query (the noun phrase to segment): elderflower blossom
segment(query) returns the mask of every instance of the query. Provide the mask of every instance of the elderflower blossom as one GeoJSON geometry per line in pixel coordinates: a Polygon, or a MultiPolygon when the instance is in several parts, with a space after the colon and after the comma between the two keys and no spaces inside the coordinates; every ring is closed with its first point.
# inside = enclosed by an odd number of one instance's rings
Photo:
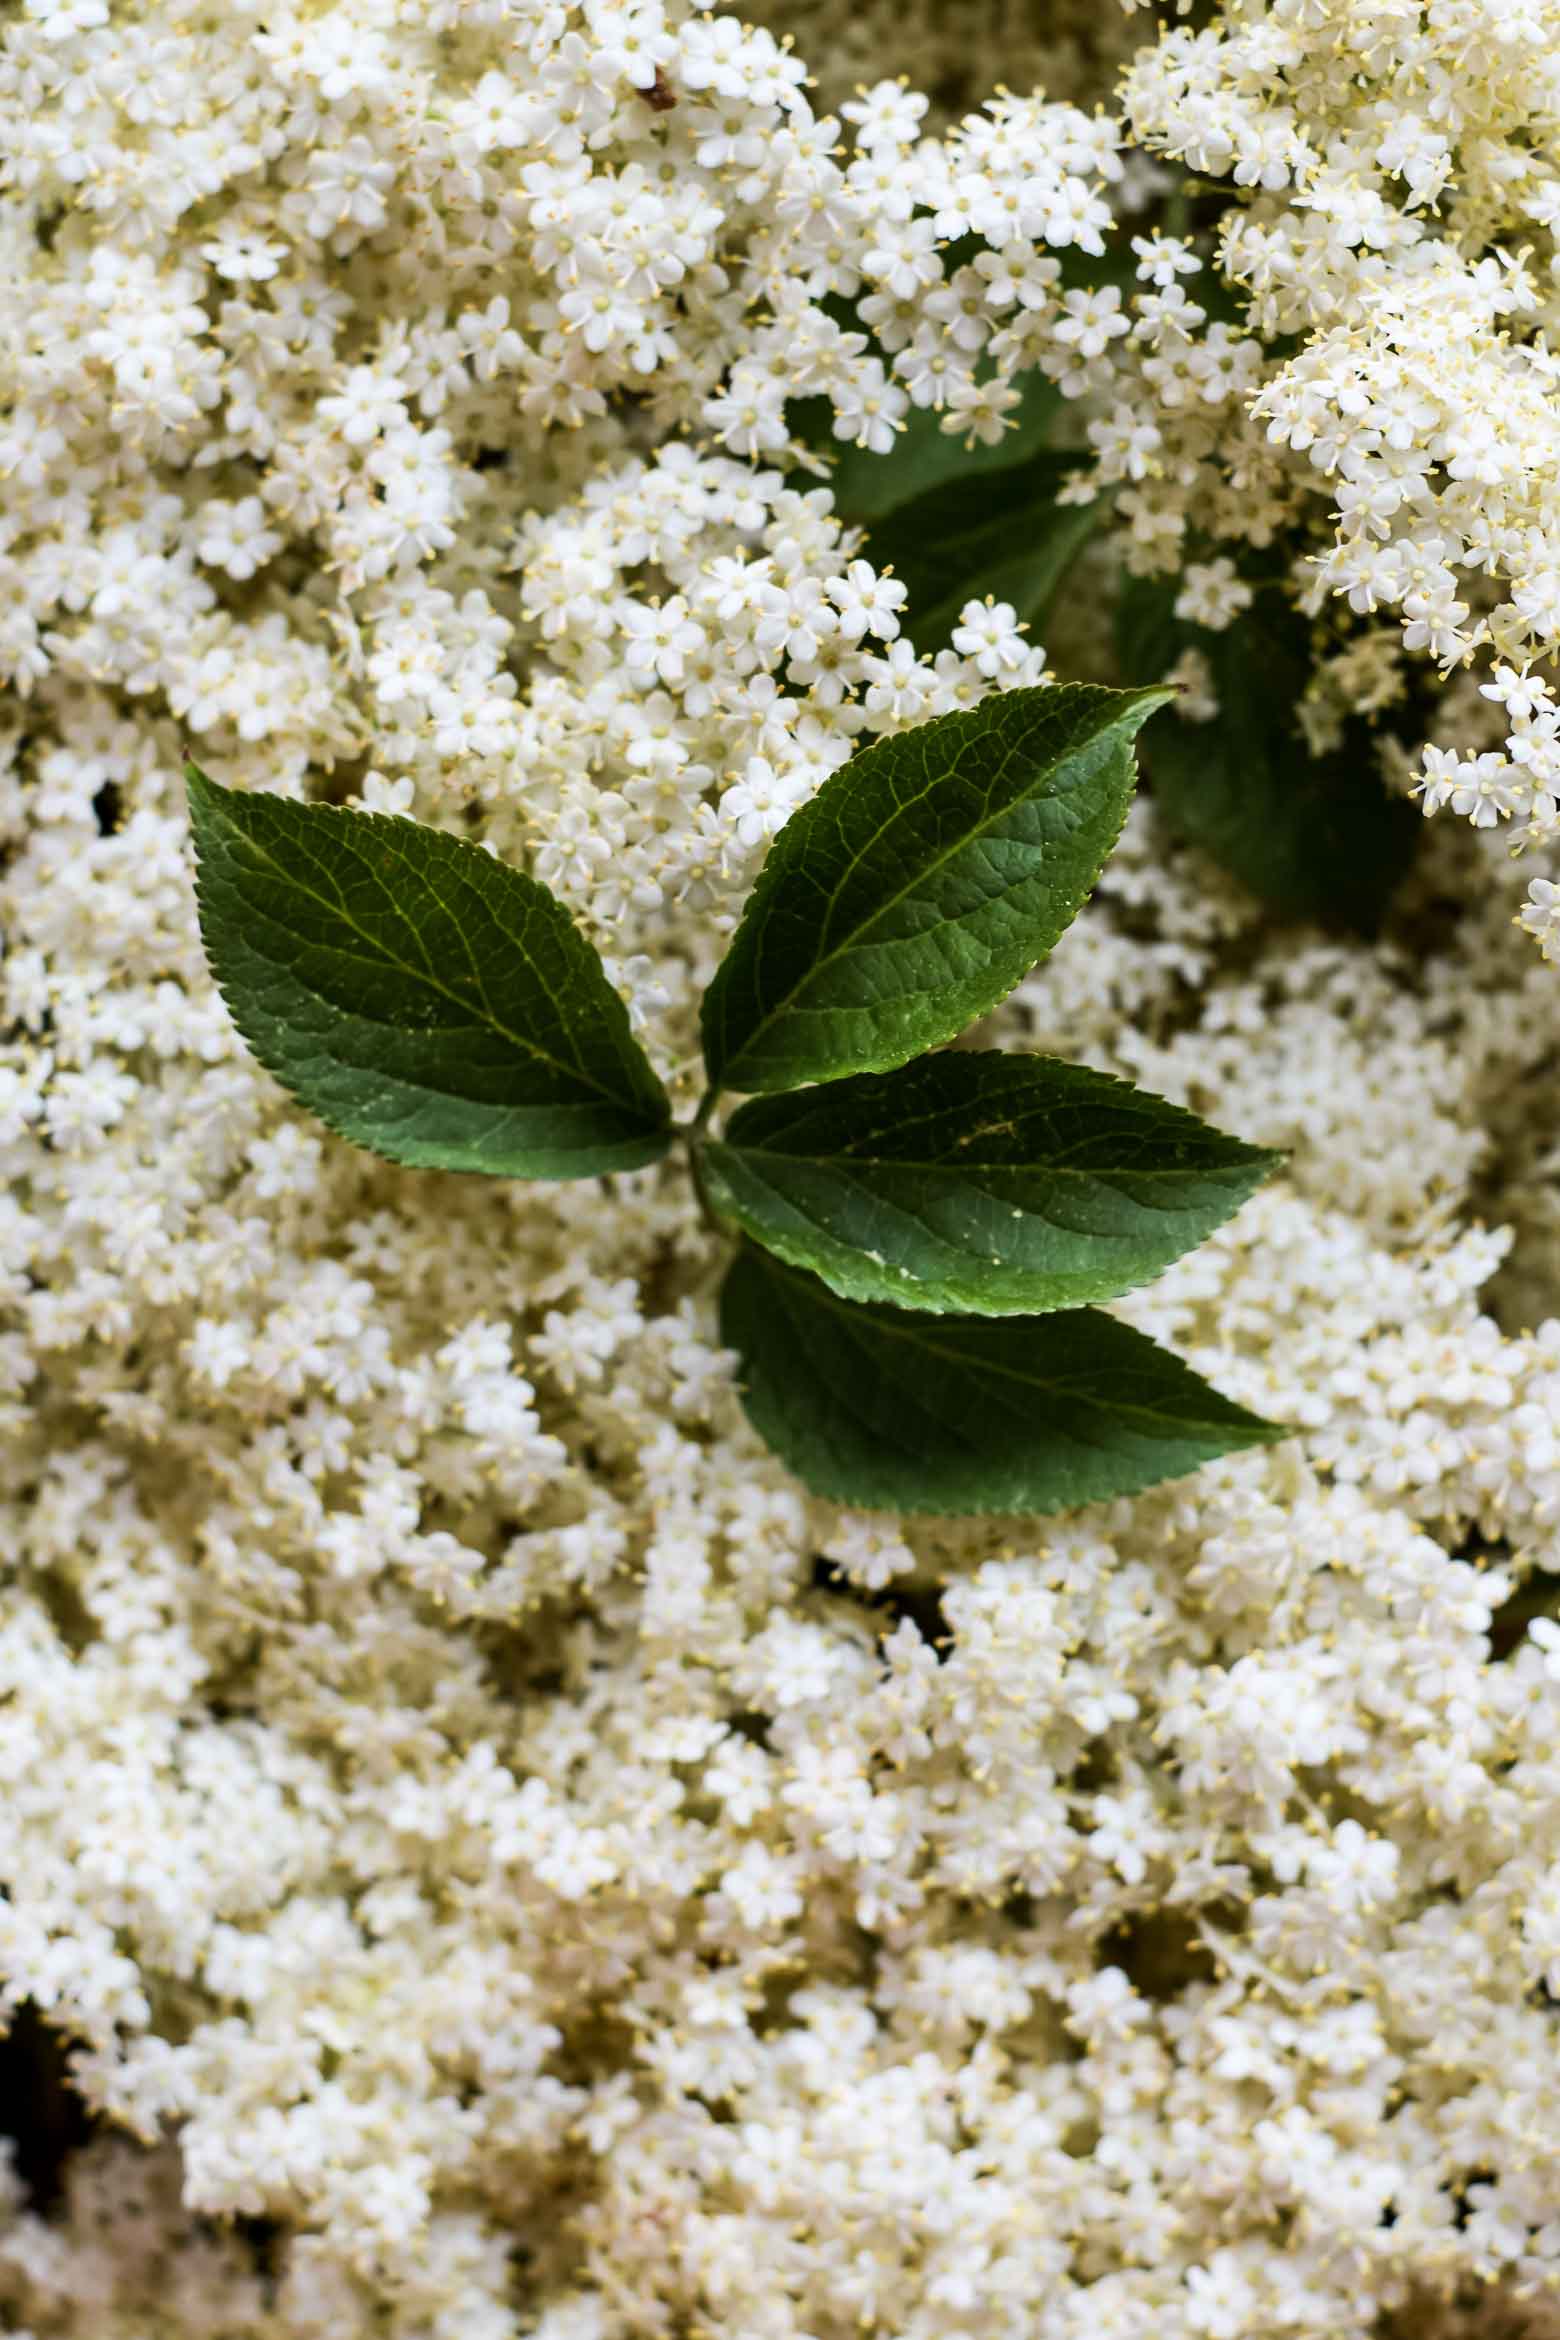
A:
{"type": "Polygon", "coordinates": [[[1199,174],[1229,200],[1216,229],[1217,267],[1243,312],[1239,339],[1210,315],[1193,272],[1184,291],[1145,239],[1138,276],[1152,273],[1178,352],[1139,298],[1140,326],[1154,353],[1116,371],[1110,390],[1164,440],[1156,475],[1136,475],[1121,441],[1099,440],[1102,475],[1132,481],[1120,501],[1144,568],[1171,566],[1188,529],[1261,548],[1294,531],[1293,582],[1312,611],[1391,616],[1406,647],[1450,677],[1469,667],[1507,715],[1503,736],[1463,690],[1445,694],[1465,745],[1430,748],[1420,802],[1500,832],[1511,851],[1560,847],[1548,687],[1560,652],[1560,521],[1556,521],[1555,332],[1560,322],[1560,177],[1549,132],[1559,16],[1551,0],[1493,7],[1457,0],[1384,8],[1366,0],[1243,0],[1198,27],[1170,24],[1132,59],[1124,80],[1125,117],[1136,138],[1199,174]],[[1188,411],[1217,338],[1243,388],[1241,428],[1216,440],[1188,411]],[[1534,703],[1507,692],[1532,680],[1534,703]]]}
{"type": "Polygon", "coordinates": [[[714,1253],[673,1167],[569,1187],[397,1171],[320,1132],[248,1058],[200,956],[179,777],[187,749],[221,779],[442,824],[528,865],[595,935],[659,1069],[689,1103],[699,1000],[775,829],[866,741],[1049,671],[995,593],[933,650],[795,431],[795,403],[823,400],[831,443],[880,456],[912,414],[990,443],[1039,375],[1069,397],[1134,567],[1177,570],[1195,622],[1240,627],[1243,548],[1300,543],[1299,584],[1359,618],[1326,688],[1390,699],[1399,660],[1478,656],[1423,774],[1474,825],[1541,844],[1553,811],[1544,390],[1555,206],[1544,145],[1548,0],[1481,13],[1255,1],[1139,52],[1123,121],[1093,105],[1093,13],[1058,9],[1055,48],[951,6],[720,16],[670,0],[327,0],[29,0],[0,34],[8,192],[0,744],[5,1592],[0,1600],[0,2018],[57,2036],[95,2128],[43,2203],[0,2158],[0,2319],[37,2339],[615,2340],[686,2328],[728,2340],[1358,2337],[1464,2286],[1554,2291],[1559,1694],[1545,1588],[1560,1571],[1557,1002],[1560,894],[1438,823],[1401,925],[1379,947],[1269,927],[1138,808],[1075,931],[990,1025],[991,1040],[1088,1058],[1290,1155],[1284,1176],[1120,1312],[1293,1436],[1142,1496],[1043,1521],[900,1521],[807,1498],[747,1427],[710,1301],[714,1253]],[[1233,322],[1188,235],[1135,235],[1130,286],[1074,282],[1153,174],[1132,136],[1237,189],[1220,252],[1249,309],[1233,322]],[[1004,68],[951,109],[978,56],[1004,68]]]}

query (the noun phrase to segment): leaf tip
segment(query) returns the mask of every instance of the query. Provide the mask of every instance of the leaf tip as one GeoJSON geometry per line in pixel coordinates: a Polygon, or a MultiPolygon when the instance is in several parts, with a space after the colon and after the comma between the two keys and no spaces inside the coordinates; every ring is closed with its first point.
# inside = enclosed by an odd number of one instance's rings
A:
{"type": "Polygon", "coordinates": [[[1286,1167],[1292,1157],[1288,1149],[1258,1145],[1222,1134],[1231,1149],[1227,1159],[1232,1170],[1251,1175],[1254,1189],[1275,1173],[1286,1167]]]}
{"type": "Polygon", "coordinates": [[[1185,685],[1165,682],[1140,687],[1125,694],[1132,702],[1125,714],[1130,736],[1134,735],[1159,709],[1181,697],[1185,685]]]}

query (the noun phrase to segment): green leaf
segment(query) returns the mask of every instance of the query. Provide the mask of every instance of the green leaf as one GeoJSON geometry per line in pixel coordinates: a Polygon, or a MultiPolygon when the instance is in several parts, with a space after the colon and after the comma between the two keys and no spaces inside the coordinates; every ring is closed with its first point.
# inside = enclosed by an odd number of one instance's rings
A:
{"type": "Polygon", "coordinates": [[[1058,492],[1081,465],[1078,456],[1043,450],[1019,467],[969,478],[961,476],[868,529],[867,553],[878,569],[890,568],[907,589],[904,627],[923,656],[948,646],[964,605],[973,598],[1011,603],[1020,622],[1039,625],[1068,569],[1098,521],[1103,499],[1082,506],[1057,503],[1058,492]]]}
{"type": "Polygon", "coordinates": [[[702,1147],[701,1171],[709,1201],[780,1259],[813,1272],[845,1299],[999,1316],[1075,1308],[1146,1283],[1235,1212],[1282,1157],[1243,1144],[1172,1104],[1106,1075],[1052,1058],[957,1051],[930,1057],[886,1075],[866,1075],[740,1106],[720,1139],[702,1147]]]}
{"type": "Polygon", "coordinates": [[[1170,691],[1117,692],[1092,684],[1013,690],[872,744],[835,773],[779,833],[701,1009],[705,1058],[714,1085],[764,1093],[854,1072],[887,1070],[947,1040],[1002,998],[1052,946],[1076,914],[1120,832],[1134,781],[1132,736],[1170,691]]]}
{"type": "MultiPolygon", "coordinates": [[[[867,553],[877,568],[891,567],[907,590],[906,631],[924,654],[947,645],[963,605],[974,597],[1010,602],[1023,623],[1039,624],[1067,568],[1096,524],[1104,500],[1082,506],[1057,504],[1058,492],[1085,460],[1080,454],[1045,450],[1043,442],[1064,403],[1060,390],[1039,370],[1020,376],[1021,404],[1004,436],[993,446],[943,432],[938,412],[912,407],[892,449],[882,455],[832,439],[832,407],[822,398],[796,402],[790,420],[799,437],[831,459],[830,484],[840,517],[868,529],[867,553]]],[[[821,483],[799,472],[791,483],[802,488],[821,483]]]]}
{"type": "Polygon", "coordinates": [[[595,952],[546,888],[467,842],[408,820],[218,787],[191,765],[187,772],[203,944],[237,1026],[259,1061],[334,1132],[401,1164],[541,1179],[589,1176],[654,1161],[668,1146],[669,1106],[595,952]]]}
{"type": "Polygon", "coordinates": [[[997,443],[967,445],[964,435],[944,433],[941,414],[929,408],[910,407],[891,450],[880,454],[833,437],[833,405],[823,396],[794,402],[787,414],[792,430],[802,442],[831,461],[827,482],[805,473],[795,473],[789,483],[803,490],[825,484],[832,488],[836,512],[852,524],[879,522],[933,491],[968,481],[983,481],[1027,463],[1040,448],[1064,401],[1055,384],[1036,368],[1017,379],[1022,400],[1009,427],[997,443]]]}
{"type": "Polygon", "coordinates": [[[1141,1334],[1092,1309],[994,1320],[941,1317],[845,1300],[757,1251],[744,1247],[727,1274],[721,1296],[721,1338],[738,1353],[745,1406],[756,1429],[782,1461],[816,1494],[859,1507],[942,1513],[1038,1513],[1124,1495],[1190,1472],[1221,1453],[1275,1441],[1290,1433],[1222,1397],[1178,1359],[1141,1334]]]}
{"type": "Polygon", "coordinates": [[[1377,776],[1370,731],[1363,722],[1350,723],[1342,747],[1313,759],[1299,725],[1298,707],[1311,671],[1309,628],[1276,585],[1265,584],[1230,627],[1216,632],[1173,616],[1179,581],[1129,580],[1118,612],[1118,642],[1123,668],[1133,674],[1162,676],[1188,647],[1206,659],[1220,712],[1208,723],[1177,718],[1157,727],[1143,760],[1154,801],[1173,832],[1202,849],[1281,913],[1373,934],[1414,853],[1424,823],[1414,804],[1389,794],[1377,776]]]}

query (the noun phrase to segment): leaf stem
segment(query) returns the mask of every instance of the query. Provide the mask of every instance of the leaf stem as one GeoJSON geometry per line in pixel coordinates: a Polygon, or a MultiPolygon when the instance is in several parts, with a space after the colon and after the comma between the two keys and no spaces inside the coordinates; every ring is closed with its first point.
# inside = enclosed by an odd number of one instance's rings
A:
{"type": "Polygon", "coordinates": [[[711,1204],[700,1166],[700,1142],[721,1093],[717,1085],[705,1090],[691,1119],[687,1122],[674,1125],[673,1135],[681,1144],[686,1156],[691,1180],[701,1217],[709,1231],[729,1237],[733,1230],[716,1212],[711,1204]]]}
{"type": "Polygon", "coordinates": [[[694,1133],[697,1127],[697,1122],[683,1132],[690,1175],[701,1218],[712,1233],[729,1238],[733,1230],[716,1212],[710,1201],[701,1169],[700,1148],[694,1133]]]}
{"type": "Polygon", "coordinates": [[[721,1093],[718,1085],[712,1085],[703,1095],[688,1128],[690,1142],[696,1141],[707,1126],[721,1093]]]}

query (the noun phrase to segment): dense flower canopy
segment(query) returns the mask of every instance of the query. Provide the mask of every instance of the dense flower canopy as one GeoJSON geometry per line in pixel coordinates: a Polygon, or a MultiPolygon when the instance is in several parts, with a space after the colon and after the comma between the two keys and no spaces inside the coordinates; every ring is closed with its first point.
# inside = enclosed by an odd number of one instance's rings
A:
{"type": "MultiPolygon", "coordinates": [[[[3,892],[0,2003],[57,2032],[96,2127],[43,2207],[0,2165],[0,2314],[33,2340],[693,2340],[1357,2339],[1463,2284],[1546,2298],[1560,2270],[1560,1634],[1547,1609],[1560,1558],[1559,884],[1560,636],[1560,9],[1555,0],[1241,0],[1185,18],[980,5],[764,8],[755,24],[669,0],[27,0],[0,33],[3,892]],[[709,1244],[684,1187],[658,1170],[557,1190],[390,1170],[321,1135],[246,1057],[200,957],[180,777],[187,748],[220,780],[413,813],[527,863],[592,931],[680,1105],[694,1097],[695,1006],[772,836],[861,740],[1049,674],[1103,671],[1102,611],[1122,570],[1175,577],[1180,615],[1221,635],[1250,609],[1255,560],[1317,621],[1307,733],[1325,747],[1348,709],[1392,711],[1368,770],[1439,817],[1379,942],[1275,920],[1139,805],[1089,909],[986,1035],[1129,1073],[1291,1160],[1230,1227],[1118,1310],[1296,1436],[1145,1496],[1049,1521],[959,1525],[847,1513],[805,1497],[745,1426],[713,1324],[709,1244]],[[1043,381],[1069,402],[1077,499],[1109,499],[1085,576],[1042,648],[1000,599],[970,601],[945,648],[916,643],[903,587],[836,507],[830,455],[887,459],[915,417],[990,445],[1043,381]]],[[[1180,717],[1215,713],[1193,653],[1180,717]]]]}

